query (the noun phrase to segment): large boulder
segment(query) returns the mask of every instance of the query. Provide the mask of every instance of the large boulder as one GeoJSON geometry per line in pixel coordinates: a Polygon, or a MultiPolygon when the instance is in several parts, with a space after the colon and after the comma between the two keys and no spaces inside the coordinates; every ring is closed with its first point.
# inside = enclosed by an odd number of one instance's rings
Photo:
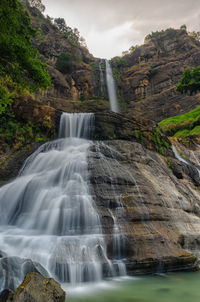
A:
{"type": "Polygon", "coordinates": [[[32,272],[34,273],[28,273],[23,282],[16,290],[13,295],[9,292],[8,299],[3,301],[8,302],[60,302],[64,302],[65,300],[65,293],[62,289],[61,287],[54,279],[50,278],[46,278],[39,274],[40,273],[36,273],[32,272]]]}

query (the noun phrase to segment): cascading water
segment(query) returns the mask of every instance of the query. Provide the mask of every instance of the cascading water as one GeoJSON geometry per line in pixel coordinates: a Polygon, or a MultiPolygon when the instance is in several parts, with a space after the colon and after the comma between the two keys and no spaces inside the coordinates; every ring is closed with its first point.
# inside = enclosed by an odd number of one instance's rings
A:
{"type": "MultiPolygon", "coordinates": [[[[12,182],[0,188],[0,248],[6,253],[8,257],[17,256],[39,262],[48,272],[52,276],[60,282],[69,282],[75,284],[87,281],[99,281],[105,276],[112,276],[116,275],[113,263],[107,258],[106,245],[101,224],[101,220],[89,190],[89,176],[87,159],[88,151],[93,142],[86,139],[91,137],[94,116],[90,114],[71,114],[63,113],[61,118],[59,136],[58,140],[43,145],[32,155],[27,159],[18,177],[12,182]]],[[[16,286],[23,280],[17,280],[16,286]]]]}
{"type": "Polygon", "coordinates": [[[106,60],[106,77],[108,92],[110,104],[110,107],[113,112],[119,113],[118,103],[117,98],[116,89],[114,80],[111,66],[108,60],[106,60]]]}
{"type": "Polygon", "coordinates": [[[103,60],[100,60],[99,63],[100,79],[100,86],[101,84],[100,89],[101,87],[101,93],[103,93],[104,85],[104,76],[102,68],[103,60]]]}
{"type": "MultiPolygon", "coordinates": [[[[188,165],[189,166],[191,166],[191,163],[187,160],[186,160],[182,157],[181,156],[178,152],[175,146],[172,145],[172,149],[175,156],[178,160],[188,165]]],[[[199,175],[200,178],[200,168],[195,165],[195,167],[199,175]]]]}

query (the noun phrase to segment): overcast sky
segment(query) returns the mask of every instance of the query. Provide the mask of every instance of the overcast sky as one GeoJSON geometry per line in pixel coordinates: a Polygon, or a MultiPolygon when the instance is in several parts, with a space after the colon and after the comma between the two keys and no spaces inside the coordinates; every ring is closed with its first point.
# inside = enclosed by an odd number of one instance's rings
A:
{"type": "Polygon", "coordinates": [[[130,46],[143,43],[144,37],[152,31],[160,30],[170,27],[178,28],[185,23],[190,31],[195,30],[200,32],[200,0],[42,0],[46,7],[46,14],[55,17],[64,17],[68,26],[78,28],[81,34],[85,38],[89,50],[94,56],[108,59],[117,55],[121,55],[122,51],[128,50],[130,46]]]}

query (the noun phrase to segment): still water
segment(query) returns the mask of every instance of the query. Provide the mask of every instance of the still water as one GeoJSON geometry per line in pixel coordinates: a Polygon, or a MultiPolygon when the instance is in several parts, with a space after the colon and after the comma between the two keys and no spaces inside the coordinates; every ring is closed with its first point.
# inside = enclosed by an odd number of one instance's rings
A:
{"type": "Polygon", "coordinates": [[[126,279],[121,279],[103,282],[98,285],[90,284],[86,286],[77,287],[76,289],[65,288],[67,295],[67,301],[70,302],[137,302],[200,302],[200,272],[196,272],[194,273],[175,273],[166,275],[142,277],[126,279]]]}

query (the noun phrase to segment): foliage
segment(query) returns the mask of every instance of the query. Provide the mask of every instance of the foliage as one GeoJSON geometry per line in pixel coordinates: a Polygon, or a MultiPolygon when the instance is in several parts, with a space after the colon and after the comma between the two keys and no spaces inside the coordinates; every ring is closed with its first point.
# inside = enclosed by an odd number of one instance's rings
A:
{"type": "Polygon", "coordinates": [[[178,83],[176,87],[177,87],[177,91],[181,92],[182,93],[188,93],[189,91],[190,95],[191,95],[198,92],[200,89],[200,66],[198,66],[192,69],[186,69],[178,83]]]}
{"type": "Polygon", "coordinates": [[[44,89],[51,85],[50,77],[46,69],[46,65],[39,60],[39,54],[37,50],[32,47],[32,38],[34,38],[36,34],[35,29],[31,26],[29,17],[22,4],[17,0],[1,0],[0,5],[0,73],[1,113],[10,102],[8,93],[6,96],[6,90],[3,84],[3,80],[6,76],[10,76],[10,82],[16,83],[16,86],[20,86],[27,89],[32,92],[41,88],[44,89]]]}
{"type": "Polygon", "coordinates": [[[71,72],[72,68],[73,60],[72,55],[69,53],[61,53],[58,58],[56,64],[56,68],[61,72],[65,74],[69,72],[71,72]]]}
{"type": "Polygon", "coordinates": [[[53,127],[50,126],[52,125],[47,125],[45,121],[41,123],[41,122],[36,123],[28,122],[26,123],[16,120],[15,116],[11,109],[7,108],[6,112],[3,113],[1,117],[0,132],[0,137],[8,146],[12,147],[16,150],[17,150],[23,147],[28,147],[31,143],[36,142],[47,141],[50,139],[55,137],[55,133],[53,127]]]}
{"type": "Polygon", "coordinates": [[[150,68],[148,75],[150,79],[155,75],[158,73],[158,69],[154,68],[156,67],[152,65],[150,68]]]}
{"type": "Polygon", "coordinates": [[[180,137],[187,137],[191,135],[195,135],[200,134],[200,125],[199,127],[200,121],[200,106],[198,106],[198,107],[191,111],[185,114],[177,116],[172,117],[164,120],[159,123],[159,125],[164,132],[169,136],[180,137]]]}
{"type": "Polygon", "coordinates": [[[119,68],[127,67],[127,61],[125,57],[120,57],[116,59],[113,61],[113,63],[114,67],[119,68]]]}
{"type": "Polygon", "coordinates": [[[11,100],[10,96],[2,86],[0,84],[0,115],[6,110],[7,106],[11,104],[11,100]]]}
{"type": "Polygon", "coordinates": [[[27,2],[29,3],[31,7],[33,7],[37,8],[40,12],[44,12],[45,11],[45,7],[42,2],[41,0],[23,0],[23,2],[27,2]]]}
{"type": "Polygon", "coordinates": [[[77,28],[72,29],[71,27],[67,26],[64,18],[55,18],[54,21],[54,23],[59,30],[70,43],[75,46],[81,46],[86,47],[86,43],[84,38],[80,36],[80,33],[77,28]]]}
{"type": "Polygon", "coordinates": [[[134,51],[135,53],[136,48],[137,50],[139,46],[138,45],[134,45],[135,46],[131,46],[129,49],[129,53],[132,54],[134,51]]]}
{"type": "Polygon", "coordinates": [[[145,42],[151,41],[155,43],[159,42],[157,41],[160,40],[165,40],[166,38],[171,39],[173,39],[177,34],[181,32],[185,32],[187,30],[184,28],[184,24],[180,29],[169,28],[165,30],[153,32],[145,37],[145,42]]]}

